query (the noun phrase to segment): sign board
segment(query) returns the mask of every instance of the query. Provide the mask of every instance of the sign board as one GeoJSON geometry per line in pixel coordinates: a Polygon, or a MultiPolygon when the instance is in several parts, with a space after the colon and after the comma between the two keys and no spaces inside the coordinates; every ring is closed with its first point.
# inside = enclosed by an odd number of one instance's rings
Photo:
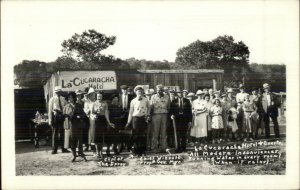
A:
{"type": "Polygon", "coordinates": [[[63,91],[74,91],[78,89],[83,90],[88,87],[92,87],[96,90],[113,90],[117,89],[117,84],[116,73],[113,71],[74,71],[72,72],[68,71],[64,71],[59,73],[58,85],[62,86],[63,91]]]}

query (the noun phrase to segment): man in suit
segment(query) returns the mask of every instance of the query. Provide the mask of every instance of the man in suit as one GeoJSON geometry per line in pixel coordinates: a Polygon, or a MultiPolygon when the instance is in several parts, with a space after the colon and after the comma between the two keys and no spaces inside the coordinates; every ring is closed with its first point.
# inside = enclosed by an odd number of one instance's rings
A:
{"type": "Polygon", "coordinates": [[[50,98],[49,103],[48,111],[48,115],[49,117],[48,122],[52,129],[52,154],[57,154],[57,149],[59,144],[60,145],[62,149],[62,153],[66,153],[71,152],[64,148],[64,131],[63,122],[64,124],[63,108],[67,103],[64,97],[62,97],[62,87],[60,86],[55,86],[54,91],[54,96],[50,98]]]}
{"type": "Polygon", "coordinates": [[[171,119],[175,119],[176,127],[177,139],[178,147],[177,152],[180,152],[185,151],[186,147],[187,133],[188,129],[188,125],[192,120],[192,112],[191,105],[189,100],[185,98],[183,98],[182,91],[177,91],[178,99],[173,100],[171,104],[170,109],[171,119]]]}
{"type": "MultiPolygon", "coordinates": [[[[121,85],[120,88],[121,91],[119,95],[119,105],[121,109],[121,115],[120,124],[123,128],[126,125],[129,112],[130,107],[130,103],[134,97],[133,96],[133,95],[128,93],[128,86],[126,85],[121,85]]],[[[127,147],[128,150],[132,149],[131,148],[130,138],[124,135],[123,135],[121,136],[120,137],[120,141],[122,144],[125,143],[127,147]]],[[[122,151],[124,147],[122,146],[120,150],[120,152],[122,151]]]]}
{"type": "Polygon", "coordinates": [[[270,92],[270,86],[268,83],[264,83],[263,86],[264,92],[261,99],[262,103],[264,119],[265,127],[265,134],[266,138],[269,138],[270,136],[270,118],[272,119],[274,126],[275,137],[277,138],[281,138],[280,137],[279,127],[277,119],[278,115],[278,108],[280,105],[280,101],[279,101],[274,93],[270,92]]]}

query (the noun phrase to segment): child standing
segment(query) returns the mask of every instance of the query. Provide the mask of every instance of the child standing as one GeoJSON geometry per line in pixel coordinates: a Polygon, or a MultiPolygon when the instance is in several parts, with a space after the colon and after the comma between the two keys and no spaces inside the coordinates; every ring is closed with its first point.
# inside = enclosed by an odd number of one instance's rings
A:
{"type": "Polygon", "coordinates": [[[245,95],[245,100],[242,106],[243,106],[244,114],[243,127],[244,137],[244,141],[247,141],[247,138],[252,141],[253,139],[253,133],[255,133],[256,129],[256,124],[255,119],[256,113],[255,113],[257,109],[255,104],[254,102],[250,100],[250,95],[248,94],[245,95]]]}
{"type": "Polygon", "coordinates": [[[220,143],[222,140],[222,138],[220,138],[220,131],[224,128],[223,124],[222,113],[223,112],[220,99],[216,98],[213,102],[214,106],[211,109],[212,122],[211,126],[212,130],[212,143],[214,144],[216,142],[220,143]]]}

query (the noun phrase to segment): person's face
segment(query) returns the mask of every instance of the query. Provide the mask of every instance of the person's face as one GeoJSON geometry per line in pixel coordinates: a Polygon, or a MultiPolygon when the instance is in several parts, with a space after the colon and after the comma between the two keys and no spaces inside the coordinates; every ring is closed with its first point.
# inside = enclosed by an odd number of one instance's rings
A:
{"type": "Polygon", "coordinates": [[[127,89],[121,89],[122,94],[127,94],[127,89]]]}
{"type": "Polygon", "coordinates": [[[88,98],[93,101],[95,100],[95,93],[92,93],[88,95],[88,98]]]}
{"type": "Polygon", "coordinates": [[[250,100],[250,96],[248,94],[246,97],[245,95],[245,100],[248,100],[246,101],[250,100]]]}
{"type": "Polygon", "coordinates": [[[200,94],[198,95],[197,96],[198,99],[202,99],[202,95],[200,94]]]}
{"type": "Polygon", "coordinates": [[[270,89],[269,88],[265,88],[264,90],[266,93],[270,92],[270,89]]]}
{"type": "Polygon", "coordinates": [[[73,103],[74,103],[74,100],[72,95],[69,95],[68,98],[68,102],[73,103]]]}
{"type": "Polygon", "coordinates": [[[164,93],[164,92],[163,88],[157,88],[157,92],[159,95],[163,95],[164,93]]]}
{"type": "Polygon", "coordinates": [[[219,106],[220,106],[220,101],[218,100],[216,100],[216,105],[219,106]]]}
{"type": "Polygon", "coordinates": [[[82,100],[82,96],[83,95],[79,94],[77,95],[76,96],[77,100],[80,101],[82,100]]]}
{"type": "Polygon", "coordinates": [[[220,96],[219,92],[218,94],[217,92],[215,95],[216,98],[219,98],[220,96]]]}
{"type": "Polygon", "coordinates": [[[141,90],[137,90],[136,93],[138,97],[139,95],[139,97],[143,95],[143,91],[141,90]]]}
{"type": "Polygon", "coordinates": [[[209,96],[205,96],[205,100],[208,101],[209,101],[210,97],[209,96]]]}
{"type": "Polygon", "coordinates": [[[175,96],[175,94],[174,93],[170,93],[170,97],[174,98],[175,96]]]}
{"type": "Polygon", "coordinates": [[[208,91],[211,96],[213,94],[213,90],[211,89],[208,91]]]}
{"type": "Polygon", "coordinates": [[[176,94],[178,95],[177,96],[180,98],[182,98],[182,93],[180,92],[176,94]]]}
{"type": "Polygon", "coordinates": [[[188,92],[187,94],[187,92],[183,92],[183,97],[187,97],[188,92]]]}
{"type": "Polygon", "coordinates": [[[96,98],[97,96],[97,100],[102,100],[103,96],[102,94],[97,94],[96,98]]]}

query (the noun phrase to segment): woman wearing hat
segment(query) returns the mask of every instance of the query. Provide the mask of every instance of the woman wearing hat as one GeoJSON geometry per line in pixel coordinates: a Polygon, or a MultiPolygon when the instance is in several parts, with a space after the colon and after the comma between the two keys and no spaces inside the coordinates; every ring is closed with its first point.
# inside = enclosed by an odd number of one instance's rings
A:
{"type": "Polygon", "coordinates": [[[86,115],[83,109],[83,106],[77,102],[75,104],[76,95],[73,91],[67,95],[68,104],[64,106],[63,111],[63,112],[65,116],[65,122],[64,126],[66,132],[67,130],[70,135],[70,139],[65,139],[65,143],[70,140],[71,148],[73,156],[72,162],[74,162],[77,156],[76,152],[77,144],[79,149],[78,154],[79,155],[86,161],[85,155],[83,154],[82,143],[82,131],[84,127],[85,129],[85,121],[86,115]]]}
{"type": "Polygon", "coordinates": [[[216,98],[213,102],[214,106],[212,107],[210,111],[212,118],[212,126],[211,124],[212,130],[212,143],[214,144],[216,142],[220,143],[222,139],[220,137],[220,131],[224,128],[223,124],[222,113],[223,111],[220,99],[216,98]]]}
{"type": "Polygon", "coordinates": [[[187,100],[188,98],[192,106],[194,100],[195,94],[196,93],[190,92],[189,92],[187,96],[187,100]]]}
{"type": "Polygon", "coordinates": [[[85,150],[87,151],[90,145],[91,147],[91,148],[95,153],[95,123],[96,115],[92,112],[93,110],[93,105],[95,101],[95,92],[94,88],[90,88],[87,94],[87,99],[84,104],[84,110],[86,114],[89,118],[89,122],[88,139],[88,145],[85,150]]]}
{"type": "Polygon", "coordinates": [[[110,127],[114,128],[114,125],[110,122],[108,108],[107,102],[103,101],[103,94],[97,91],[96,96],[96,100],[93,104],[92,113],[96,116],[95,121],[95,137],[94,141],[96,145],[97,151],[97,156],[102,158],[102,149],[105,142],[107,146],[107,156],[111,155],[110,154],[109,150],[110,151],[109,147],[111,143],[109,136],[107,139],[107,134],[109,133],[110,127]]]}
{"type": "Polygon", "coordinates": [[[204,100],[202,98],[203,93],[202,90],[198,90],[196,94],[198,98],[197,99],[193,101],[192,105],[193,121],[194,121],[192,126],[190,134],[193,139],[193,141],[197,143],[198,142],[203,143],[207,140],[206,139],[208,133],[208,129],[207,114],[208,110],[206,108],[204,100]]]}

